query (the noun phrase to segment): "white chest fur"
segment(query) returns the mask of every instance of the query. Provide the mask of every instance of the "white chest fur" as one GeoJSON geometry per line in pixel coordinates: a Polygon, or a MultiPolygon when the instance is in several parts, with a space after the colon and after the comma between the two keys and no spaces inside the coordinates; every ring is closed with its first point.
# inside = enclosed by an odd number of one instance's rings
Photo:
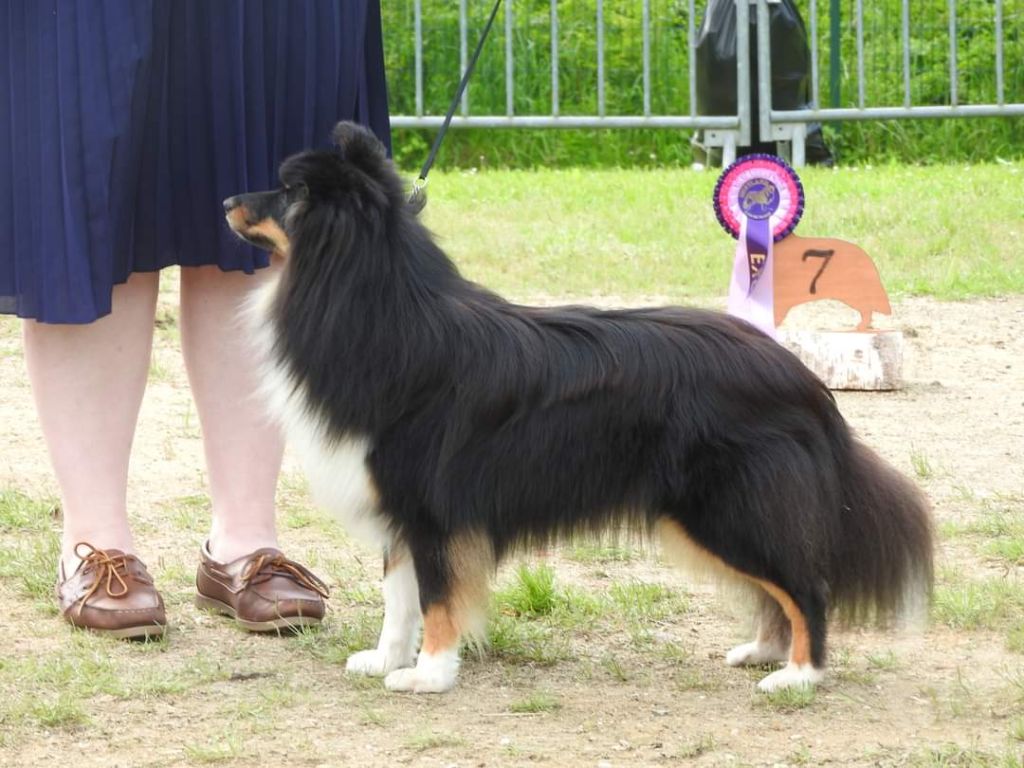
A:
{"type": "Polygon", "coordinates": [[[315,503],[339,519],[350,534],[374,546],[384,546],[390,537],[379,511],[379,496],[365,464],[371,443],[366,437],[357,434],[331,435],[308,401],[305,387],[300,381],[297,385],[282,364],[275,360],[272,353],[274,334],[269,311],[278,287],[275,279],[254,293],[244,312],[255,344],[255,351],[261,360],[261,393],[270,414],[284,429],[288,443],[299,454],[315,503]]]}

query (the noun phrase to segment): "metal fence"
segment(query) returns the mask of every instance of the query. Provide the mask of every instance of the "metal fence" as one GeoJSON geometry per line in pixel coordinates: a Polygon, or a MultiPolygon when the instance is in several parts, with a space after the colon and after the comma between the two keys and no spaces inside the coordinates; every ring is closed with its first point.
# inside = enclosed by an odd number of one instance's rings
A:
{"type": "Polygon", "coordinates": [[[771,91],[771,45],[768,22],[769,10],[766,0],[757,0],[757,50],[758,54],[759,134],[780,141],[787,150],[791,149],[793,164],[802,166],[805,160],[804,145],[808,124],[831,121],[1024,116],[1024,103],[1008,103],[1006,99],[1005,36],[1004,0],[987,3],[992,9],[992,65],[995,77],[995,101],[990,103],[961,103],[959,87],[961,77],[959,57],[958,0],[948,0],[948,105],[915,105],[912,98],[911,37],[911,21],[910,0],[901,0],[900,49],[901,54],[902,104],[867,106],[866,100],[864,0],[855,0],[854,21],[856,44],[856,107],[820,107],[818,0],[809,0],[809,40],[811,48],[811,109],[773,110],[771,91]]]}
{"type": "MultiPolygon", "coordinates": [[[[821,107],[819,3],[815,0],[805,2],[811,51],[810,108],[794,110],[775,109],[772,104],[771,41],[768,21],[770,0],[737,0],[736,115],[698,115],[696,58],[697,24],[696,0],[673,0],[678,19],[685,17],[684,29],[669,29],[668,34],[685,35],[685,59],[672,64],[688,74],[684,98],[674,102],[663,99],[652,76],[652,0],[590,0],[586,4],[554,0],[504,0],[504,31],[488,42],[484,57],[493,57],[499,45],[503,50],[504,109],[475,110],[473,78],[452,127],[517,128],[658,128],[701,129],[705,145],[722,146],[724,162],[733,160],[737,148],[750,145],[752,133],[777,142],[798,166],[804,163],[804,144],[808,124],[828,121],[1009,116],[1024,115],[1024,102],[1007,99],[1005,49],[1007,18],[1003,0],[991,0],[992,68],[996,80],[994,97],[980,102],[963,100],[959,85],[961,77],[958,54],[961,39],[957,0],[948,0],[948,86],[944,104],[914,104],[910,0],[901,0],[900,49],[902,65],[902,104],[868,104],[867,93],[864,0],[853,0],[856,71],[856,97],[852,106],[838,105],[836,79],[840,42],[838,22],[840,0],[829,0],[830,37],[825,39],[832,66],[832,106],[821,107]],[[642,84],[642,97],[631,112],[609,110],[607,95],[608,8],[620,14],[624,2],[638,6],[641,35],[637,76],[642,84]],[[560,11],[576,10],[581,4],[594,11],[585,31],[593,36],[593,80],[589,83],[568,82],[562,68],[572,63],[559,46],[566,34],[560,27],[560,11]],[[517,46],[535,46],[539,39],[547,45],[546,65],[550,70],[543,108],[517,109],[517,46]],[[592,89],[594,109],[567,114],[560,95],[563,84],[592,89]],[[533,35],[530,27],[525,37],[515,15],[520,12],[536,19],[538,7],[544,10],[545,35],[533,35]],[[750,13],[756,13],[757,83],[751,83],[750,13]],[[751,85],[758,87],[759,114],[751,114],[751,85]],[[756,119],[758,132],[751,131],[756,119]]],[[[430,7],[430,0],[411,0],[413,112],[392,116],[394,127],[438,127],[447,104],[426,104],[425,1],[434,21],[438,6],[430,7]]],[[[470,0],[459,0],[458,17],[459,72],[442,73],[448,81],[456,80],[466,66],[470,41],[470,0]]],[[[1024,11],[1012,13],[1014,41],[1024,35],[1024,11]]],[[[476,0],[472,10],[487,9],[491,0],[476,0]]],[[[979,6],[972,0],[961,0],[961,6],[979,6]]],[[[575,37],[581,31],[577,23],[571,30],[575,37]]],[[[428,76],[440,77],[435,65],[428,76]]]]}

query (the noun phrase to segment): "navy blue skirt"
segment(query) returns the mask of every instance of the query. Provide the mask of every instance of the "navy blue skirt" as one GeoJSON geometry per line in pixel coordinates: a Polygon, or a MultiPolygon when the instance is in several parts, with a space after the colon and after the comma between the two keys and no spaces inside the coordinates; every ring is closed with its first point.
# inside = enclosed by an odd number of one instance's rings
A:
{"type": "Polygon", "coordinates": [[[225,226],[221,201],[232,194],[276,187],[277,167],[286,156],[305,148],[328,145],[331,127],[340,119],[360,121],[390,143],[378,0],[0,0],[0,211],[0,312],[56,323],[87,323],[110,312],[112,287],[136,271],[155,271],[169,265],[217,265],[226,270],[252,271],[268,264],[267,255],[236,240],[225,226]]]}

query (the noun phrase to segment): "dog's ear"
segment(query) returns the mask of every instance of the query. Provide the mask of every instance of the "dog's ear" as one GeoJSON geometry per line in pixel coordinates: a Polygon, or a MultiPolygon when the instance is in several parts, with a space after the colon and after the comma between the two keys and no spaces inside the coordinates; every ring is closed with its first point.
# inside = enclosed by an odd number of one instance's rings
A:
{"type": "Polygon", "coordinates": [[[359,166],[364,166],[368,160],[375,165],[386,158],[386,151],[381,141],[367,128],[356,123],[344,121],[338,123],[332,131],[332,140],[345,160],[359,166]]]}

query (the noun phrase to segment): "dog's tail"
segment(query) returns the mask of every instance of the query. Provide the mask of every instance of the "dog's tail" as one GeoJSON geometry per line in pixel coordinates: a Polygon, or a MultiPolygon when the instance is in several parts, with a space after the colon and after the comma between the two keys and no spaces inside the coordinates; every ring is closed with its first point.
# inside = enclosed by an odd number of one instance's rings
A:
{"type": "Polygon", "coordinates": [[[830,570],[831,605],[842,620],[860,623],[872,620],[885,624],[895,621],[922,621],[928,604],[933,576],[933,535],[928,504],[915,485],[853,436],[843,424],[834,433],[843,503],[839,513],[839,540],[833,543],[830,570]]]}

